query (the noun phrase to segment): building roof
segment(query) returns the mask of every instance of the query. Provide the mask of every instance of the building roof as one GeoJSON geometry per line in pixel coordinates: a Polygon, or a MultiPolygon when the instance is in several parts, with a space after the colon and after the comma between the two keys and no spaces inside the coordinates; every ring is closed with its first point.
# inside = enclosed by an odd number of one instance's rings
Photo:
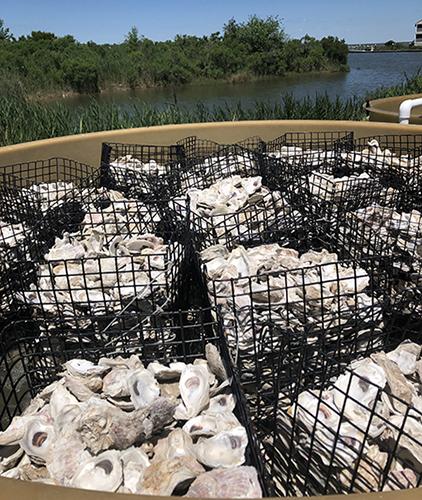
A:
{"type": "Polygon", "coordinates": [[[421,19],[415,23],[415,26],[422,23],[422,19],[421,19]]]}

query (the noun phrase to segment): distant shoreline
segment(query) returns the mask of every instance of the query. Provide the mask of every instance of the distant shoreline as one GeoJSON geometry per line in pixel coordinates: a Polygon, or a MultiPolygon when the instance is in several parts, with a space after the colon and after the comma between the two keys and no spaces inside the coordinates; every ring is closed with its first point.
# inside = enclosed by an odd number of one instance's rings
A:
{"type": "Polygon", "coordinates": [[[355,50],[349,49],[349,54],[352,53],[366,53],[370,54],[383,53],[402,53],[400,52],[409,53],[416,53],[421,52],[422,54],[422,48],[420,49],[406,49],[390,50],[386,49],[370,51],[368,50],[355,50]]]}

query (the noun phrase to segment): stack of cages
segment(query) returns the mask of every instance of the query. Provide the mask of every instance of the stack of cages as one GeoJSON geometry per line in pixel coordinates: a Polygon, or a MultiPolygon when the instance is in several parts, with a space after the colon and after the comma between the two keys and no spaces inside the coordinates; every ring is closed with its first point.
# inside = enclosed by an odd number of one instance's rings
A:
{"type": "Polygon", "coordinates": [[[171,205],[178,217],[189,218],[190,229],[195,241],[200,245],[202,241],[218,241],[223,244],[227,241],[242,238],[249,232],[257,233],[276,223],[277,216],[286,217],[289,209],[278,192],[271,192],[264,184],[257,150],[262,146],[259,138],[249,138],[235,145],[225,146],[193,137],[181,141],[186,152],[186,169],[178,172],[178,180],[172,184],[179,184],[180,188],[171,205]]]}
{"type": "Polygon", "coordinates": [[[66,218],[71,223],[45,240],[31,242],[26,249],[28,256],[26,264],[18,278],[16,301],[29,309],[33,317],[41,317],[51,322],[60,321],[70,326],[67,331],[70,335],[74,320],[78,319],[80,326],[85,325],[88,338],[91,331],[101,327],[110,339],[114,331],[114,322],[107,324],[107,318],[113,314],[117,316],[130,312],[157,315],[183,306],[184,302],[187,228],[185,224],[177,222],[162,211],[158,203],[145,203],[136,199],[129,199],[117,191],[101,188],[91,190],[81,205],[77,204],[76,214],[72,212],[72,206],[67,205],[66,218]],[[77,217],[81,222],[74,224],[77,217]]]}
{"type": "Polygon", "coordinates": [[[11,298],[7,306],[14,310],[13,292],[19,289],[26,262],[31,258],[27,249],[34,243],[42,245],[64,229],[80,222],[83,218],[82,209],[84,201],[99,184],[99,172],[95,172],[90,166],[66,158],[53,158],[45,160],[39,160],[1,167],[0,206],[1,233],[0,244],[5,272],[1,275],[11,298]]]}
{"type": "MultiPolygon", "coordinates": [[[[0,342],[5,355],[0,359],[1,399],[0,422],[4,449],[1,461],[1,476],[30,480],[48,479],[53,484],[111,491],[160,495],[184,494],[195,478],[206,471],[195,459],[201,460],[200,448],[218,446],[227,452],[211,454],[206,462],[207,470],[222,466],[221,473],[230,476],[232,467],[236,468],[240,484],[226,486],[241,496],[273,495],[272,485],[266,476],[259,449],[242,391],[230,360],[217,311],[197,310],[164,313],[156,322],[139,313],[108,318],[116,323],[116,336],[112,339],[101,337],[102,330],[91,331],[90,341],[76,319],[72,339],[63,339],[62,330],[68,326],[61,320],[47,327],[42,319],[13,322],[1,332],[0,342]],[[165,466],[172,467],[176,476],[179,469],[185,470],[178,482],[167,478],[165,466]],[[82,472],[88,462],[90,471],[88,480],[84,481],[82,472]],[[98,468],[103,470],[101,483],[94,483],[98,468]],[[184,447],[184,456],[180,454],[180,447],[184,447]],[[121,463],[126,464],[123,473],[121,463]]],[[[227,488],[222,480],[220,488],[227,488]]]]}
{"type": "Polygon", "coordinates": [[[304,355],[312,377],[303,381],[312,382],[323,369],[321,355],[331,356],[343,367],[360,355],[368,354],[383,345],[385,334],[385,318],[388,313],[389,274],[385,270],[388,266],[379,255],[364,259],[353,259],[344,251],[340,252],[330,239],[322,240],[310,225],[304,225],[302,218],[278,218],[277,225],[267,231],[250,228],[239,238],[230,238],[225,241],[204,239],[194,241],[194,261],[203,284],[202,295],[204,302],[221,307],[225,334],[233,357],[241,375],[241,380],[252,408],[253,418],[264,418],[264,406],[271,413],[276,384],[290,385],[295,376],[296,368],[304,355]],[[282,361],[281,366],[276,365],[280,352],[282,361]]]}
{"type": "Polygon", "coordinates": [[[355,141],[353,149],[340,156],[342,168],[356,169],[380,180],[385,188],[400,192],[400,197],[398,201],[398,208],[405,210],[410,210],[414,208],[422,209],[422,168],[422,135],[385,135],[387,136],[364,137],[355,141]]]}
{"type": "Polygon", "coordinates": [[[324,167],[334,166],[338,153],[342,151],[349,151],[353,144],[353,133],[349,132],[297,132],[295,133],[287,133],[273,140],[266,143],[262,159],[263,166],[266,172],[267,180],[271,187],[294,193],[300,182],[314,171],[324,167]]]}
{"type": "Polygon", "coordinates": [[[422,255],[420,250],[422,241],[421,169],[422,165],[422,136],[401,135],[364,138],[357,141],[354,150],[343,156],[344,165],[357,165],[370,174],[378,177],[388,195],[349,211],[342,222],[342,226],[337,234],[337,240],[356,258],[382,254],[389,257],[390,267],[389,271],[392,281],[391,297],[392,313],[391,324],[396,326],[396,335],[401,336],[403,329],[407,330],[410,338],[417,336],[422,326],[422,255]]]}
{"type": "MultiPolygon", "coordinates": [[[[266,412],[267,419],[256,419],[256,426],[263,452],[267,471],[274,480],[277,496],[305,496],[389,491],[420,487],[422,483],[421,455],[422,451],[422,425],[421,398],[419,389],[421,381],[421,336],[416,343],[406,340],[397,344],[397,339],[387,340],[382,349],[367,356],[359,356],[345,368],[335,358],[322,355],[321,362],[323,369],[316,373],[307,363],[305,351],[301,355],[301,364],[295,364],[292,377],[296,382],[288,386],[277,380],[274,403],[270,413],[260,400],[256,409],[257,413],[266,412]],[[310,383],[301,383],[305,379],[310,379],[310,383]]],[[[282,373],[284,352],[280,352],[278,363],[277,373],[282,373]]]]}
{"type": "MultiPolygon", "coordinates": [[[[378,144],[370,143],[369,148],[341,154],[343,166],[354,166],[360,162],[361,170],[377,176],[384,188],[396,189],[396,196],[370,200],[369,205],[344,211],[337,226],[338,232],[331,240],[341,254],[349,256],[370,274],[374,288],[383,291],[382,335],[376,335],[370,349],[363,350],[360,336],[348,337],[347,345],[351,355],[348,359],[330,351],[327,334],[319,345],[317,364],[308,358],[312,331],[305,328],[288,338],[290,345],[281,349],[277,346],[273,359],[274,377],[267,396],[250,401],[252,414],[266,416],[255,420],[268,472],[274,480],[277,494],[281,496],[302,496],[398,490],[419,487],[422,483],[422,470],[420,458],[422,453],[421,356],[422,344],[420,316],[422,305],[420,262],[419,256],[421,219],[417,206],[409,203],[413,196],[391,166],[398,165],[391,152],[378,152],[378,144]],[[295,357],[285,366],[293,341],[295,357]],[[368,262],[372,262],[377,272],[369,273],[368,262]],[[287,367],[291,382],[285,376],[287,367]]],[[[273,345],[278,326],[273,320],[260,344],[273,345]]],[[[314,284],[305,278],[302,296],[306,296],[308,286],[314,284]]],[[[418,158],[418,147],[412,151],[407,150],[410,158],[418,158]]],[[[389,138],[390,144],[403,143],[404,138],[389,138]]],[[[349,299],[337,309],[344,313],[349,299]]],[[[339,292],[340,281],[330,290],[339,292]]],[[[410,145],[419,138],[408,138],[410,145]]],[[[409,162],[401,158],[400,167],[409,162]]],[[[324,304],[322,291],[319,303],[324,304]]]]}
{"type": "Polygon", "coordinates": [[[170,180],[176,180],[174,173],[183,168],[185,163],[185,154],[182,146],[177,144],[167,146],[161,145],[126,144],[116,143],[103,143],[101,158],[102,185],[110,189],[117,190],[129,197],[148,201],[153,193],[155,199],[166,197],[178,187],[169,184],[170,180]]]}

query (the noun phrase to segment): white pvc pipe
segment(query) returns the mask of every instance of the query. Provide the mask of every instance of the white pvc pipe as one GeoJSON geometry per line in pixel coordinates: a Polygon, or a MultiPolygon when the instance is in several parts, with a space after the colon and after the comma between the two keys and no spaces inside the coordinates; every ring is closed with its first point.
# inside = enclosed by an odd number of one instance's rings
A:
{"type": "Polygon", "coordinates": [[[418,98],[416,99],[409,99],[402,102],[399,109],[399,123],[402,124],[409,124],[412,109],[417,106],[422,105],[422,98],[418,98]]]}

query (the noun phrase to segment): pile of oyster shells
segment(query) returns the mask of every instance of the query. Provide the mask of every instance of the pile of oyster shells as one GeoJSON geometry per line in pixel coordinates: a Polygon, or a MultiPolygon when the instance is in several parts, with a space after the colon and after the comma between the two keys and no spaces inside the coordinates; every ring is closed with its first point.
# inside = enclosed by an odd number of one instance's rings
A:
{"type": "Polygon", "coordinates": [[[376,139],[368,141],[368,147],[358,151],[353,151],[346,153],[341,153],[341,159],[347,165],[353,168],[357,166],[362,166],[380,174],[395,172],[402,174],[404,173],[409,174],[408,181],[412,182],[417,180],[413,174],[417,174],[418,177],[422,164],[422,156],[417,156],[406,154],[398,156],[387,148],[383,150],[376,139]]]}
{"type": "Polygon", "coordinates": [[[129,187],[133,187],[136,185],[137,191],[141,190],[141,192],[148,193],[150,181],[154,178],[164,176],[169,173],[168,167],[159,163],[154,159],[144,162],[132,155],[127,155],[118,158],[109,164],[109,170],[112,177],[117,181],[119,185],[123,185],[129,187]]]}
{"type": "Polygon", "coordinates": [[[146,231],[155,227],[160,218],[158,213],[133,200],[126,200],[119,192],[112,191],[107,192],[109,205],[102,210],[91,207],[92,211],[87,211],[81,225],[82,230],[73,234],[65,233],[62,238],[56,238],[55,243],[44,256],[46,263],[38,265],[38,282],[31,284],[30,289],[23,292],[22,301],[42,308],[47,313],[55,314],[62,313],[70,317],[84,312],[89,305],[92,314],[108,311],[118,311],[134,300],[146,300],[154,292],[158,292],[156,299],[161,298],[163,304],[174,297],[165,296],[166,285],[177,270],[172,273],[175,264],[170,258],[178,252],[179,243],[165,244],[162,238],[146,231]]]}
{"type": "MultiPolygon", "coordinates": [[[[225,243],[230,237],[245,234],[249,235],[252,231],[258,233],[274,224],[276,220],[291,213],[290,207],[278,191],[271,191],[262,184],[261,176],[251,177],[243,177],[236,175],[219,180],[207,188],[203,189],[192,188],[187,190],[186,194],[189,201],[190,212],[196,229],[207,233],[211,231],[215,233],[219,243],[225,243]]],[[[173,203],[177,211],[183,213],[187,198],[176,198],[173,203]]]]}
{"type": "Polygon", "coordinates": [[[357,191],[361,188],[365,190],[372,180],[375,184],[375,181],[366,173],[350,175],[351,176],[336,177],[330,174],[314,171],[308,178],[309,189],[311,194],[325,201],[339,201],[353,191],[357,191]]]}
{"type": "Polygon", "coordinates": [[[208,157],[197,163],[187,172],[181,174],[181,184],[182,192],[194,187],[197,189],[207,189],[212,181],[219,177],[223,178],[238,174],[246,177],[254,174],[257,170],[257,164],[251,155],[242,155],[229,152],[221,153],[216,156],[208,157]]]}
{"type": "Polygon", "coordinates": [[[282,146],[280,150],[266,153],[268,157],[284,161],[290,165],[296,165],[300,166],[307,165],[307,168],[318,167],[324,165],[333,165],[336,160],[336,152],[334,151],[318,149],[308,149],[297,146],[282,146]]]}
{"type": "Polygon", "coordinates": [[[401,255],[401,258],[396,259],[395,265],[403,271],[411,271],[422,273],[422,214],[417,210],[413,210],[409,213],[404,212],[400,213],[392,208],[381,206],[374,204],[374,205],[357,210],[350,215],[350,219],[359,224],[359,228],[363,231],[363,236],[368,238],[368,246],[385,255],[401,255]],[[406,262],[405,255],[411,262],[411,267],[406,262]]]}
{"type": "Polygon", "coordinates": [[[153,361],[145,368],[138,356],[133,355],[128,358],[101,358],[97,364],[84,359],[73,359],[65,363],[62,377],[48,386],[35,397],[21,416],[14,417],[8,428],[0,434],[0,446],[20,446],[0,461],[0,476],[88,489],[162,496],[187,492],[186,496],[255,498],[263,496],[255,468],[243,465],[248,441],[247,433],[233,412],[236,404],[223,363],[216,347],[208,343],[206,347],[206,359],[196,359],[191,365],[176,361],[168,366],[153,361]]]}
{"type": "MultiPolygon", "coordinates": [[[[287,330],[294,329],[300,330],[308,322],[327,329],[342,325],[352,318],[362,317],[362,332],[365,327],[364,319],[370,317],[372,321],[382,326],[382,313],[379,299],[366,293],[370,280],[365,270],[339,263],[337,254],[323,250],[319,252],[312,251],[299,255],[298,251],[275,244],[266,244],[247,249],[240,245],[231,251],[222,245],[212,246],[202,251],[200,255],[208,278],[207,283],[211,301],[221,306],[227,335],[231,346],[236,345],[247,350],[253,343],[261,328],[269,321],[287,330]]],[[[314,338],[309,336],[308,341],[313,342],[314,338]]]]}
{"type": "Polygon", "coordinates": [[[328,483],[335,492],[351,493],[350,488],[355,492],[386,491],[417,487],[422,470],[422,371],[421,346],[405,340],[394,351],[374,353],[369,357],[352,362],[345,372],[336,378],[329,387],[302,391],[292,406],[286,410],[280,409],[278,431],[274,444],[280,446],[279,453],[293,449],[291,479],[299,496],[303,490],[301,486],[305,480],[308,485],[319,484],[321,488],[328,483]],[[293,435],[296,441],[293,448],[291,442],[293,435]]]}
{"type": "Polygon", "coordinates": [[[50,182],[36,183],[22,191],[30,197],[39,202],[41,211],[44,213],[53,207],[57,207],[64,203],[65,199],[70,193],[74,194],[81,190],[72,182],[59,181],[57,182],[50,182]]]}
{"type": "Polygon", "coordinates": [[[2,249],[8,249],[17,247],[23,240],[27,234],[27,226],[23,223],[8,223],[0,219],[0,256],[2,249]]]}

